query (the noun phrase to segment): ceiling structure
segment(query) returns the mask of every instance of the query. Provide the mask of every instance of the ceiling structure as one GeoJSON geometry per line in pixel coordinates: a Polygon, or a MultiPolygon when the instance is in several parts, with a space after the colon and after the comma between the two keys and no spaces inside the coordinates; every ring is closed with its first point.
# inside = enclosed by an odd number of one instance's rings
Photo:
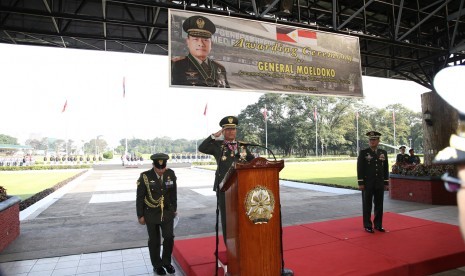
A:
{"type": "Polygon", "coordinates": [[[181,9],[276,23],[298,27],[356,36],[360,38],[361,62],[363,75],[369,76],[412,80],[432,90],[432,84],[435,74],[448,64],[465,64],[465,0],[209,0],[182,1],[176,0],[36,0],[0,0],[0,43],[125,52],[159,55],[168,55],[168,9],[181,9]]]}

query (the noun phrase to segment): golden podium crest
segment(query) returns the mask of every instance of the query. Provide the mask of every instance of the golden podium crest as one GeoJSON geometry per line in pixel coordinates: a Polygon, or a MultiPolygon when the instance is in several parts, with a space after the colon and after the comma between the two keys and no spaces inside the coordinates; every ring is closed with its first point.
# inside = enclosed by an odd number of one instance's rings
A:
{"type": "Polygon", "coordinates": [[[248,192],[244,202],[246,214],[251,221],[255,224],[261,224],[266,223],[272,218],[274,210],[275,200],[272,191],[264,187],[259,185],[252,189],[248,192]]]}

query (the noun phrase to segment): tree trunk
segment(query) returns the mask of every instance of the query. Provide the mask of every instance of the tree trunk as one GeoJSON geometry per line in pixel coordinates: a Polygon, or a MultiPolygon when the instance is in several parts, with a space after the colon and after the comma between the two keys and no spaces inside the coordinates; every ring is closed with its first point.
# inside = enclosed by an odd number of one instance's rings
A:
{"type": "Polygon", "coordinates": [[[456,133],[458,125],[458,112],[448,104],[435,92],[428,92],[421,95],[422,110],[423,116],[427,110],[431,113],[431,126],[424,119],[422,123],[424,138],[424,165],[430,165],[436,154],[441,150],[449,145],[449,139],[451,134],[456,133]]]}

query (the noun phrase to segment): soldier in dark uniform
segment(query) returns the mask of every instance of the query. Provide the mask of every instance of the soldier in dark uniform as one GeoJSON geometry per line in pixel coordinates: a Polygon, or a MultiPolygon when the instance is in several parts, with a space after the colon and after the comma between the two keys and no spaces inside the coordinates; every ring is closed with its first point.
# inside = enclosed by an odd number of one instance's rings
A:
{"type": "Polygon", "coordinates": [[[399,148],[400,152],[397,156],[396,159],[396,163],[399,164],[404,164],[408,163],[409,157],[409,155],[405,153],[406,146],[402,146],[400,147],[399,148]]]}
{"type": "Polygon", "coordinates": [[[170,157],[163,153],[158,153],[151,156],[153,163],[153,169],[143,172],[137,181],[137,190],[136,207],[139,224],[146,225],[149,237],[148,244],[151,262],[155,272],[159,275],[171,274],[175,273],[175,269],[171,264],[171,256],[174,244],[174,219],[177,214],[177,191],[176,176],[173,170],[166,168],[167,161],[170,157]],[[163,251],[161,259],[160,257],[160,249],[161,245],[160,230],[163,238],[163,251]]]}
{"type": "Polygon", "coordinates": [[[219,185],[227,172],[234,162],[243,162],[252,160],[254,157],[251,153],[245,146],[241,146],[236,139],[237,132],[238,118],[234,116],[227,116],[220,121],[220,125],[222,129],[208,137],[199,145],[198,150],[203,153],[213,155],[216,160],[217,166],[213,190],[217,192],[219,204],[219,208],[221,213],[221,219],[223,238],[226,245],[226,217],[225,196],[224,192],[219,191],[219,185]],[[225,139],[220,139],[222,135],[225,139]]]}
{"type": "Polygon", "coordinates": [[[409,154],[410,154],[408,158],[408,163],[413,165],[417,165],[421,163],[420,158],[416,155],[414,154],[414,150],[413,148],[409,150],[409,154]]]}
{"type": "Polygon", "coordinates": [[[172,67],[171,76],[171,84],[175,85],[200,86],[228,88],[230,87],[227,80],[225,67],[219,63],[208,58],[211,50],[212,43],[211,36],[215,33],[216,29],[215,25],[208,18],[201,16],[193,16],[186,19],[183,24],[183,29],[187,34],[186,43],[190,53],[185,57],[177,59],[173,59],[171,63],[172,67]]]}
{"type": "Polygon", "coordinates": [[[373,224],[375,229],[381,232],[385,232],[382,221],[383,215],[383,209],[384,191],[388,189],[389,181],[389,175],[388,156],[386,151],[378,148],[379,141],[381,133],[375,131],[371,131],[365,134],[369,137],[369,148],[360,151],[357,161],[357,175],[359,188],[362,192],[363,225],[366,232],[374,233],[373,224]],[[374,202],[374,220],[372,224],[371,218],[372,206],[374,202]]]}

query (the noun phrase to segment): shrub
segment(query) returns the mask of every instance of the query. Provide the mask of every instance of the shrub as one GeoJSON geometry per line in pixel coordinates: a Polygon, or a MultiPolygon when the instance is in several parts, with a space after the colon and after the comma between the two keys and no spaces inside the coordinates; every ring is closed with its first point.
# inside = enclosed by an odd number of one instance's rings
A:
{"type": "Polygon", "coordinates": [[[7,196],[6,189],[2,186],[0,186],[0,202],[1,202],[5,201],[8,197],[7,196]]]}
{"type": "Polygon", "coordinates": [[[425,176],[438,177],[442,175],[447,172],[452,175],[456,175],[456,169],[454,165],[434,165],[436,164],[431,165],[417,164],[419,165],[401,164],[395,163],[392,167],[391,173],[395,174],[411,176],[425,176]]]}
{"type": "Polygon", "coordinates": [[[44,165],[24,166],[0,166],[0,171],[14,171],[33,170],[51,170],[72,169],[85,169],[90,168],[93,166],[89,164],[81,164],[79,165],[44,165]]]}
{"type": "Polygon", "coordinates": [[[113,159],[113,153],[112,151],[108,151],[104,153],[103,154],[103,158],[108,159],[113,159]]]}

